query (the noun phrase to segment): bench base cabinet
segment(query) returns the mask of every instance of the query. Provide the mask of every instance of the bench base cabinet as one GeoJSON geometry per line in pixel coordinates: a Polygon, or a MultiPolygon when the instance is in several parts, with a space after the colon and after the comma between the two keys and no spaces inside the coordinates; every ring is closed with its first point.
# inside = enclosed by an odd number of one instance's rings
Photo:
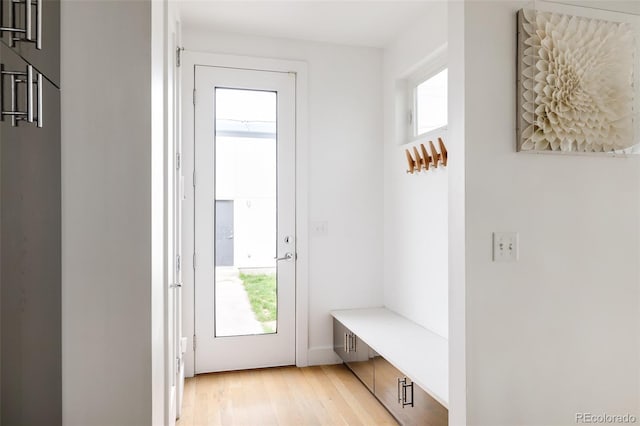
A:
{"type": "Polygon", "coordinates": [[[374,361],[375,352],[359,338],[356,335],[356,347],[357,349],[352,359],[348,362],[346,364],[352,371],[373,394],[374,391],[374,380],[375,376],[374,361]]]}
{"type": "Polygon", "coordinates": [[[375,389],[374,393],[377,398],[402,425],[413,425],[446,426],[448,422],[448,410],[439,403],[396,368],[382,357],[378,356],[374,358],[375,372],[375,389]]]}
{"type": "Polygon", "coordinates": [[[340,322],[334,318],[333,330],[334,338],[334,350],[347,366],[377,398],[401,425],[447,426],[448,422],[448,410],[394,366],[378,354],[363,341],[340,322]]]}
{"type": "Polygon", "coordinates": [[[371,392],[374,392],[374,352],[367,344],[338,321],[334,319],[334,323],[333,327],[334,333],[334,350],[343,361],[371,392]]]}

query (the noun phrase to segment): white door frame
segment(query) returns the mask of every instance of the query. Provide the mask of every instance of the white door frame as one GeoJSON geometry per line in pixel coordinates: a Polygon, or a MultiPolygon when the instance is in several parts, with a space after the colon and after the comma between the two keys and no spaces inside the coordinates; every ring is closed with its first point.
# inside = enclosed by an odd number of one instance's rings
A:
{"type": "Polygon", "coordinates": [[[184,385],[184,359],[181,349],[182,333],[182,289],[181,264],[182,224],[181,220],[183,203],[181,185],[183,170],[181,165],[182,147],[181,120],[181,70],[178,66],[178,49],[181,44],[181,22],[175,18],[177,12],[174,4],[173,10],[169,13],[170,17],[168,25],[169,41],[167,48],[168,75],[169,83],[167,94],[168,100],[171,107],[169,113],[170,119],[167,123],[169,135],[172,140],[172,147],[167,156],[167,186],[169,194],[171,234],[168,240],[169,246],[170,267],[167,273],[171,280],[170,290],[173,295],[173,306],[168,307],[173,313],[174,317],[169,325],[173,328],[173,335],[169,334],[169,357],[167,361],[168,382],[171,386],[169,397],[170,401],[168,418],[169,426],[175,425],[175,420],[181,416],[184,385]]]}
{"type": "Polygon", "coordinates": [[[295,315],[296,331],[296,365],[300,367],[308,366],[308,267],[309,263],[308,236],[308,176],[307,87],[308,77],[306,62],[208,53],[191,51],[186,48],[182,56],[181,66],[182,82],[182,109],[183,163],[185,180],[184,191],[185,199],[183,213],[183,334],[188,337],[187,351],[185,355],[185,374],[188,378],[194,375],[194,358],[193,339],[195,327],[193,254],[194,250],[194,192],[193,181],[194,159],[194,108],[192,95],[195,87],[194,74],[194,65],[201,65],[266,71],[293,72],[297,74],[296,83],[296,157],[295,174],[296,178],[295,207],[297,250],[296,281],[296,311],[295,315]]]}
{"type": "Polygon", "coordinates": [[[178,95],[181,82],[179,78],[175,52],[180,40],[180,22],[176,19],[174,10],[164,10],[166,15],[164,58],[165,73],[164,78],[164,130],[165,134],[164,159],[164,210],[165,244],[164,248],[165,264],[165,313],[164,317],[165,359],[165,396],[165,425],[170,426],[175,425],[180,408],[177,396],[180,368],[178,362],[179,357],[180,325],[178,310],[180,297],[180,279],[176,272],[176,257],[178,250],[176,237],[179,233],[181,224],[177,220],[178,195],[179,187],[174,183],[181,172],[176,169],[176,156],[180,151],[179,117],[180,101],[178,95]]]}

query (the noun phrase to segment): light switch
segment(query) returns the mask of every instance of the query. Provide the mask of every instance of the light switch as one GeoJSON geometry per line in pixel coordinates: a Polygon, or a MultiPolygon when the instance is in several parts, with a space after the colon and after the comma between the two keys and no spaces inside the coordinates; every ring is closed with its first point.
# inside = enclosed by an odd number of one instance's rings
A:
{"type": "Polygon", "coordinates": [[[493,232],[493,261],[498,262],[516,262],[518,259],[518,232],[493,232]]]}
{"type": "Polygon", "coordinates": [[[326,221],[315,221],[311,223],[311,234],[314,236],[327,236],[328,234],[328,222],[326,221]]]}

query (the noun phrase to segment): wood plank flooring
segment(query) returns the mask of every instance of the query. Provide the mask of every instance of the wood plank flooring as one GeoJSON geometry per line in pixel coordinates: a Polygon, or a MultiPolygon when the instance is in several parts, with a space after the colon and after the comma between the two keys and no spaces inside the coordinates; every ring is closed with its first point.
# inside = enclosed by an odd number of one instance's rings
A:
{"type": "Polygon", "coordinates": [[[182,416],[176,425],[181,426],[222,425],[237,426],[264,426],[268,425],[291,426],[324,425],[361,425],[365,426],[382,425],[397,425],[395,420],[355,376],[343,364],[303,368],[284,367],[208,374],[198,376],[186,380],[182,416]]]}

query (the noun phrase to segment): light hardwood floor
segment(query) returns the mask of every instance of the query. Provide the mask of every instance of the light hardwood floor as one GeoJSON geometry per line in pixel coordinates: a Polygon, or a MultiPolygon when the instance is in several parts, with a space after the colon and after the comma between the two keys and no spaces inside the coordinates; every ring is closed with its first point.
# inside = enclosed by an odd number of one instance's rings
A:
{"type": "Polygon", "coordinates": [[[306,368],[286,367],[204,374],[186,380],[182,416],[176,425],[183,426],[217,425],[248,426],[278,425],[284,426],[329,425],[397,425],[394,419],[355,376],[343,365],[333,365],[306,368]]]}

